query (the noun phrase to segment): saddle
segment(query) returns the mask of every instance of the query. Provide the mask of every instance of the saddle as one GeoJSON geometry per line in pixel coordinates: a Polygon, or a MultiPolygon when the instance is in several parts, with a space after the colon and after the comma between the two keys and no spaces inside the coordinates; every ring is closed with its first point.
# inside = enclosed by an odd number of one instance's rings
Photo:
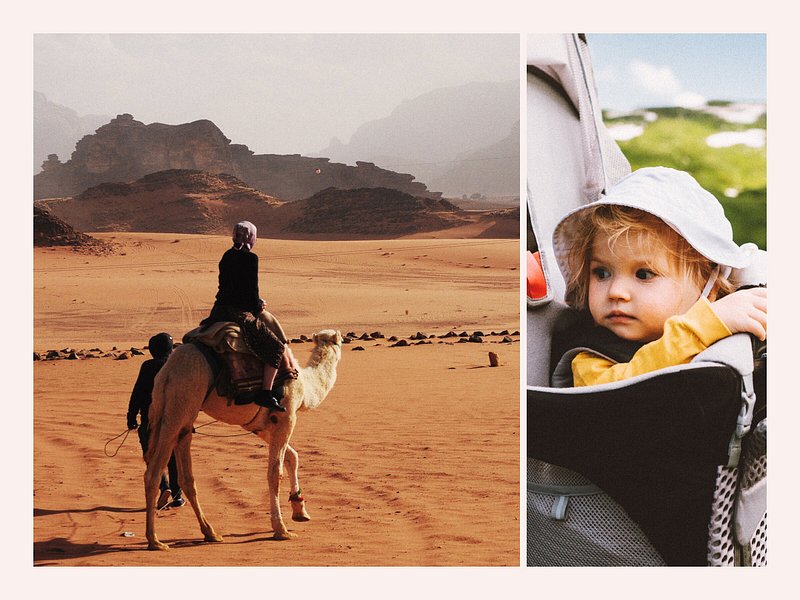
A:
{"type": "MultiPolygon", "coordinates": [[[[217,394],[229,399],[228,404],[246,404],[252,402],[236,400],[244,393],[262,389],[264,362],[252,353],[242,337],[239,325],[233,322],[216,322],[204,327],[200,326],[186,333],[181,340],[186,344],[194,344],[202,353],[208,362],[214,376],[214,384],[217,394]]],[[[287,368],[282,364],[278,371],[273,387],[273,392],[277,400],[281,400],[285,394],[284,389],[287,382],[298,377],[296,364],[288,346],[285,351],[289,354],[291,367],[287,368]]]]}

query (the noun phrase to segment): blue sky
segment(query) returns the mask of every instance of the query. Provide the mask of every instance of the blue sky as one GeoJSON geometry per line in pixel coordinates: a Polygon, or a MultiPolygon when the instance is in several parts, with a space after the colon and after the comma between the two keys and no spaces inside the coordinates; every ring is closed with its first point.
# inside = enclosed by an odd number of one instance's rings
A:
{"type": "Polygon", "coordinates": [[[605,109],[629,110],[635,108],[675,105],[692,105],[702,100],[722,100],[752,102],[766,102],[766,34],[729,34],[588,34],[588,41],[601,106],[605,109]]]}

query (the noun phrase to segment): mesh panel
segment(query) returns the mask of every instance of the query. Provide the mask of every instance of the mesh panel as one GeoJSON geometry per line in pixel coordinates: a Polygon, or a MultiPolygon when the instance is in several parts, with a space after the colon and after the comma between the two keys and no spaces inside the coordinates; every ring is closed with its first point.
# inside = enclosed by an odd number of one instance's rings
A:
{"type": "MultiPolygon", "coordinates": [[[[663,560],[651,545],[639,528],[628,516],[620,506],[604,493],[569,497],[565,520],[555,520],[550,515],[557,497],[528,490],[527,499],[527,554],[528,566],[656,566],[664,564],[663,560]]],[[[576,473],[532,459],[528,459],[528,480],[539,485],[588,485],[588,480],[576,473]]]]}
{"type": "Polygon", "coordinates": [[[591,485],[591,482],[583,476],[573,471],[535,459],[528,459],[528,481],[542,485],[561,486],[574,486],[591,485]]]}
{"type": "Polygon", "coordinates": [[[732,524],[733,520],[734,504],[738,475],[738,468],[718,467],[715,494],[709,526],[708,562],[709,566],[735,566],[735,544],[732,524]]]}
{"type": "Polygon", "coordinates": [[[743,488],[748,489],[761,480],[766,477],[766,421],[762,421],[755,427],[743,446],[743,464],[745,467],[742,476],[742,480],[741,484],[743,488]]]}
{"type": "Polygon", "coordinates": [[[767,566],[767,516],[765,512],[764,518],[761,521],[759,526],[751,540],[751,552],[752,566],[767,566]]]}
{"type": "MultiPolygon", "coordinates": [[[[737,560],[736,545],[733,524],[736,493],[737,489],[748,489],[766,477],[766,422],[762,421],[744,441],[740,468],[719,467],[709,532],[708,561],[710,566],[735,566],[742,561],[737,560]]],[[[752,566],[767,566],[766,534],[766,512],[750,541],[750,559],[752,566]]]]}
{"type": "MultiPolygon", "coordinates": [[[[748,437],[743,448],[742,472],[740,485],[743,489],[748,489],[757,483],[766,478],[767,463],[766,448],[766,419],[757,425],[748,437]]],[[[767,517],[766,511],[750,541],[751,562],[752,566],[767,566],[767,517]]]]}

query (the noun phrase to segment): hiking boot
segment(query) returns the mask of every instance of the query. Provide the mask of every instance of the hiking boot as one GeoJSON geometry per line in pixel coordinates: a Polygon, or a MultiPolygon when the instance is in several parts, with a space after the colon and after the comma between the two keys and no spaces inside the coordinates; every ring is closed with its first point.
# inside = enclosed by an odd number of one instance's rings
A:
{"type": "Polygon", "coordinates": [[[270,390],[260,390],[255,400],[255,404],[268,408],[269,412],[285,412],[286,408],[280,405],[279,401],[274,396],[270,390]]]}
{"type": "Polygon", "coordinates": [[[180,495],[175,497],[169,505],[169,507],[174,508],[179,508],[185,505],[186,501],[180,495]]]}
{"type": "Polygon", "coordinates": [[[161,490],[161,493],[157,501],[156,506],[157,510],[162,510],[168,506],[170,502],[171,498],[171,492],[169,489],[161,490]]]}

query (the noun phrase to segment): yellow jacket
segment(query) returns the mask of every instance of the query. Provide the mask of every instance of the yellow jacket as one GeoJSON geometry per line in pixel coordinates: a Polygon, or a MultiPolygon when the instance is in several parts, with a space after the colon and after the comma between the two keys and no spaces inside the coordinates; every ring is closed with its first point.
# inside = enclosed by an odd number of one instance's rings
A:
{"type": "Polygon", "coordinates": [[[573,359],[571,365],[575,386],[585,386],[618,381],[670,366],[688,363],[695,356],[715,342],[732,334],[725,324],[717,317],[706,298],[700,298],[686,313],[669,318],[665,323],[662,337],[642,346],[627,363],[617,363],[589,352],[582,352],[573,359]]]}

